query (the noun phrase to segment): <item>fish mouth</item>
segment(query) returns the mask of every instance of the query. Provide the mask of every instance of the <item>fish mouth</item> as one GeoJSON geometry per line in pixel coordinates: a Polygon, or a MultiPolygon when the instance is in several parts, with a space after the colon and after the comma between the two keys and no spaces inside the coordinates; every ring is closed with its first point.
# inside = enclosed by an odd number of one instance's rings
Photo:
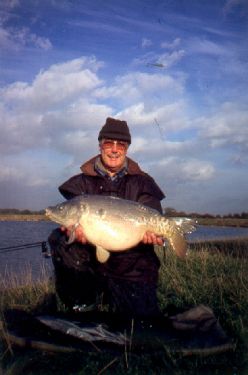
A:
{"type": "Polygon", "coordinates": [[[45,215],[49,217],[53,214],[52,213],[50,209],[48,208],[46,208],[45,211],[45,215]]]}
{"type": "Polygon", "coordinates": [[[52,211],[48,208],[46,208],[45,211],[45,216],[46,216],[51,219],[53,218],[53,216],[52,211]]]}
{"type": "Polygon", "coordinates": [[[63,224],[61,220],[59,220],[59,218],[54,214],[53,213],[51,209],[50,208],[46,208],[45,211],[45,215],[50,219],[53,221],[54,221],[60,224],[63,224]]]}

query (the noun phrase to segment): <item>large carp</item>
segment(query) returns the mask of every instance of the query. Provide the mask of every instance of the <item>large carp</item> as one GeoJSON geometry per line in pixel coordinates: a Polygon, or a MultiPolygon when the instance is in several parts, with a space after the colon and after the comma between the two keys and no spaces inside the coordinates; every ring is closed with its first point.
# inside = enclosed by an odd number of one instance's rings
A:
{"type": "Polygon", "coordinates": [[[144,234],[148,231],[152,232],[167,239],[175,252],[180,257],[186,256],[187,245],[183,234],[192,232],[195,228],[194,226],[195,222],[188,218],[167,218],[163,216],[157,211],[141,204],[140,203],[111,196],[91,195],[84,194],[52,207],[46,208],[46,215],[53,221],[57,222],[63,226],[72,228],[72,234],[69,243],[74,240],[73,233],[74,229],[80,224],[88,241],[96,246],[96,251],[97,259],[101,262],[106,262],[110,254],[109,252],[115,252],[127,250],[138,244],[143,238],[144,234]]]}

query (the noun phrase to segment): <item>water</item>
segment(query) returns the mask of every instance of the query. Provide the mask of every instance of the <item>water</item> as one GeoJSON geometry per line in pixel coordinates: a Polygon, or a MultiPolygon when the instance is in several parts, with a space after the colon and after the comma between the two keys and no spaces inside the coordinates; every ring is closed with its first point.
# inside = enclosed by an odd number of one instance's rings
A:
{"type": "MultiPolygon", "coordinates": [[[[45,275],[52,275],[52,263],[51,258],[45,259],[42,255],[41,246],[8,252],[1,252],[1,248],[20,245],[31,243],[46,241],[48,236],[57,225],[55,223],[43,221],[45,222],[0,222],[0,236],[1,240],[0,245],[0,274],[1,280],[5,280],[12,274],[22,276],[31,273],[33,277],[37,279],[45,275]]],[[[207,240],[216,239],[239,238],[248,237],[248,228],[216,227],[198,226],[196,231],[187,236],[187,239],[192,240],[207,240]]]]}
{"type": "Polygon", "coordinates": [[[211,240],[218,239],[216,240],[232,239],[236,239],[247,238],[248,240],[248,228],[232,227],[210,226],[198,226],[196,231],[192,233],[187,236],[187,239],[195,241],[202,241],[211,240]]]}
{"type": "Polygon", "coordinates": [[[13,279],[13,274],[19,280],[26,280],[28,276],[29,278],[39,280],[52,274],[52,263],[51,258],[43,258],[41,246],[37,245],[36,247],[20,249],[6,252],[1,249],[7,247],[23,245],[33,243],[46,241],[48,236],[57,225],[55,223],[43,221],[37,222],[24,222],[14,221],[12,222],[0,222],[0,239],[0,280],[2,283],[8,282],[8,279],[13,279]]]}

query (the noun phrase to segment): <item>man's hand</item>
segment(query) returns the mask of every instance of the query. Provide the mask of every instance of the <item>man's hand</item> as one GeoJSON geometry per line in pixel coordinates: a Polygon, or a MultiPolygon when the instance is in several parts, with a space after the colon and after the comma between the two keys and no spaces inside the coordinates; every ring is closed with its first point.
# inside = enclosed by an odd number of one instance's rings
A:
{"type": "Polygon", "coordinates": [[[143,239],[143,243],[148,244],[150,244],[162,246],[164,241],[163,242],[163,238],[154,234],[153,232],[148,231],[144,234],[143,239]]]}
{"type": "Polygon", "coordinates": [[[83,231],[83,229],[81,225],[78,225],[75,229],[72,227],[63,227],[62,225],[61,230],[64,231],[65,231],[67,236],[70,237],[70,234],[72,230],[74,230],[75,238],[76,241],[82,243],[82,244],[86,244],[88,241],[83,231]]]}

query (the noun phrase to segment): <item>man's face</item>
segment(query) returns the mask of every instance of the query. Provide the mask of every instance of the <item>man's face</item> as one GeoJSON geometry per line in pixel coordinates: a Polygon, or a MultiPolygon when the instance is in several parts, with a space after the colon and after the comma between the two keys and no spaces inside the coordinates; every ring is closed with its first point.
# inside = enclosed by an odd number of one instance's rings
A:
{"type": "Polygon", "coordinates": [[[100,149],[102,161],[105,166],[109,171],[114,173],[119,171],[124,165],[128,147],[128,143],[123,141],[107,139],[103,139],[100,143],[100,149]]]}

